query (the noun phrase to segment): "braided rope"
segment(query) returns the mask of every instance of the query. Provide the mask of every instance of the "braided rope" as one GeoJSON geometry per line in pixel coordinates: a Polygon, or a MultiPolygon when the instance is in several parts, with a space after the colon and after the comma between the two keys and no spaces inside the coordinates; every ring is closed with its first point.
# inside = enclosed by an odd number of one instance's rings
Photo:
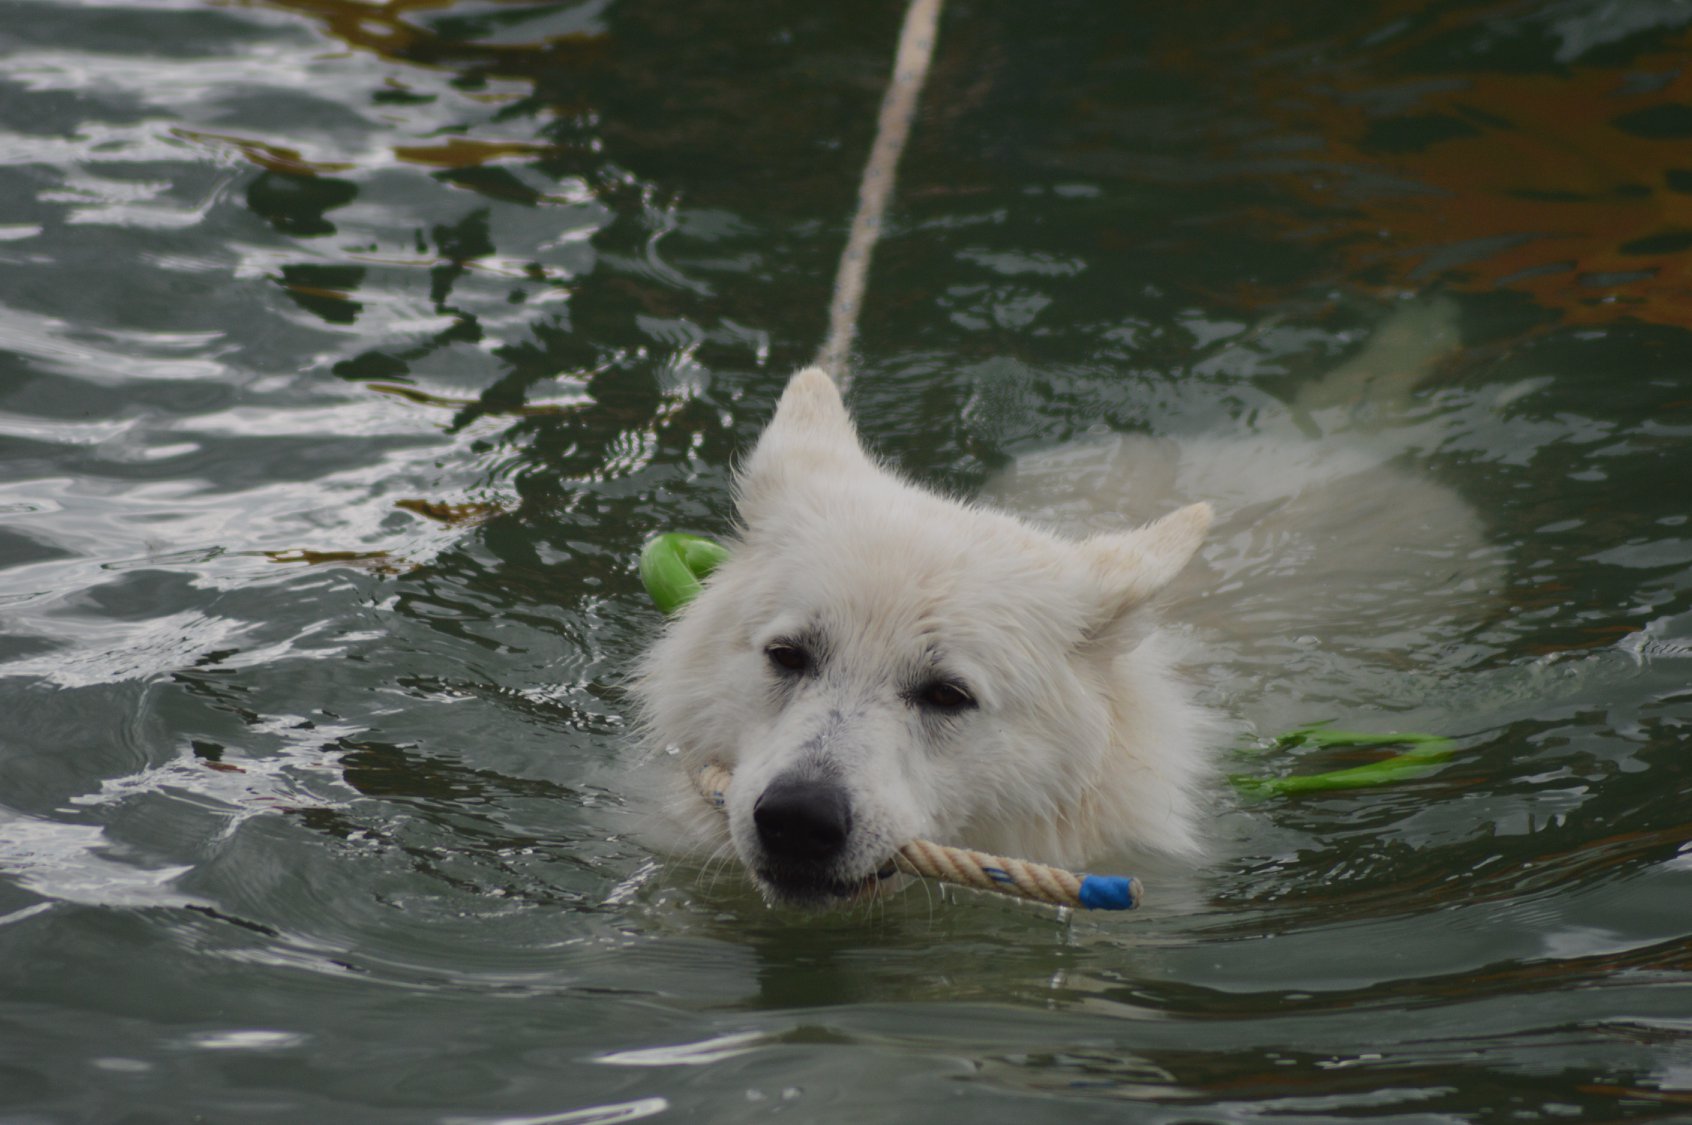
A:
{"type": "MultiPolygon", "coordinates": [[[[922,840],[913,840],[900,847],[893,864],[904,874],[1064,907],[1112,910],[1132,909],[1141,902],[1143,889],[1138,879],[1118,876],[1079,875],[1060,868],[922,840]]],[[[726,795],[733,773],[714,763],[698,771],[694,778],[699,792],[716,808],[726,812],[726,795]]]]}
{"type": "Polygon", "coordinates": [[[911,0],[901,29],[893,73],[879,115],[876,136],[860,182],[859,203],[839,265],[829,316],[828,335],[815,361],[844,390],[848,379],[847,360],[861,309],[874,246],[882,232],[886,209],[893,190],[896,172],[932,58],[943,0],[911,0]]]}

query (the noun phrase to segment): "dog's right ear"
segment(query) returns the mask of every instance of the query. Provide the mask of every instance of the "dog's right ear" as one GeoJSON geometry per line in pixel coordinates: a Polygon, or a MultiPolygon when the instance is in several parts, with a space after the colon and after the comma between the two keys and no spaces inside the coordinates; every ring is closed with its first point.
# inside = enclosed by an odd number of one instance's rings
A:
{"type": "Polygon", "coordinates": [[[775,414],[737,474],[738,505],[742,519],[752,523],[760,511],[775,501],[788,486],[813,474],[838,472],[863,466],[868,460],[859,442],[856,431],[835,384],[819,367],[804,368],[792,377],[779,402],[775,414]]]}
{"type": "Polygon", "coordinates": [[[1136,610],[1176,578],[1198,551],[1214,517],[1209,503],[1193,503],[1139,528],[1125,532],[1095,536],[1082,545],[1102,598],[1088,637],[1096,647],[1113,651],[1126,651],[1144,635],[1145,623],[1136,610]]]}

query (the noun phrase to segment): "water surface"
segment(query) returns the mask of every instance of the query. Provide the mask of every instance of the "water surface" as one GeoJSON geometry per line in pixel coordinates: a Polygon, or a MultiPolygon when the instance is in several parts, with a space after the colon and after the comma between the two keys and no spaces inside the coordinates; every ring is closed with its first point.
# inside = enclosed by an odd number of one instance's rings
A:
{"type": "MultiPolygon", "coordinates": [[[[0,1117],[8,1121],[819,1121],[1615,1120],[1692,1115],[1692,330],[1692,13],[1672,2],[996,7],[954,0],[865,305],[854,398],[867,439],[928,483],[969,493],[1019,455],[1099,430],[1156,434],[1237,431],[1347,359],[1399,301],[1440,292],[1458,305],[1465,346],[1409,404],[1419,437],[1399,464],[1463,495],[1507,567],[1495,607],[1381,680],[1336,681],[1317,656],[1284,690],[1354,726],[1440,730],[1459,742],[1449,767],[1395,788],[1243,805],[1218,786],[1214,861],[1156,873],[1144,913],[1101,920],[916,892],[869,913],[809,921],[767,911],[733,874],[660,863],[640,842],[618,769],[631,747],[620,679],[657,625],[632,568],[647,533],[725,528],[730,467],[815,346],[901,13],[888,4],[0,0],[0,943],[0,1117]]],[[[1346,764],[1336,756],[1243,756],[1236,767],[1272,772],[1346,764]]],[[[1276,686],[1222,682],[1217,703],[1276,686]]]]}

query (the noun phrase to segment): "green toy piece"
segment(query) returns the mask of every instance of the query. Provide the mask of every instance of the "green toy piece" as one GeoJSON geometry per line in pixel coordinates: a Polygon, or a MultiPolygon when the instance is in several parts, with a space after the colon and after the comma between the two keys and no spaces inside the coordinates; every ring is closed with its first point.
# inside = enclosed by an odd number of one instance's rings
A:
{"type": "Polygon", "coordinates": [[[670,616],[696,596],[702,588],[701,583],[728,555],[727,549],[712,540],[683,533],[663,533],[652,538],[643,549],[639,561],[639,573],[647,592],[661,612],[670,616]]]}
{"type": "Polygon", "coordinates": [[[1423,776],[1450,758],[1455,748],[1451,739],[1436,735],[1410,732],[1374,733],[1328,729],[1324,723],[1287,731],[1274,740],[1277,748],[1307,745],[1322,747],[1350,747],[1408,745],[1411,749],[1383,760],[1353,767],[1312,774],[1267,778],[1241,774],[1230,775],[1229,780],[1241,793],[1252,796],[1278,796],[1379,786],[1423,776]]]}
{"type": "MultiPolygon", "coordinates": [[[[1244,795],[1262,797],[1374,787],[1422,776],[1449,759],[1455,747],[1450,738],[1414,732],[1378,733],[1332,730],[1322,723],[1290,730],[1274,740],[1277,749],[1303,745],[1327,748],[1406,745],[1412,748],[1381,761],[1321,773],[1270,778],[1241,774],[1229,775],[1229,781],[1244,795]]],[[[682,533],[664,533],[651,538],[641,552],[638,571],[649,596],[664,615],[671,615],[694,598],[702,589],[702,583],[728,556],[728,549],[708,538],[682,533]]]]}

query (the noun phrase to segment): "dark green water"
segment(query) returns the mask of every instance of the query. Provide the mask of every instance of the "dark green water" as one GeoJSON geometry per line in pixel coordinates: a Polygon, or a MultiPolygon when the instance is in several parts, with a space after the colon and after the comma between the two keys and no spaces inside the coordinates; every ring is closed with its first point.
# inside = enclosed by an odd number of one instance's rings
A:
{"type": "Polygon", "coordinates": [[[1196,431],[1292,393],[1356,349],[1395,298],[1439,288],[1459,303],[1467,347],[1416,400],[1431,437],[1408,465],[1465,495],[1510,567],[1497,611],[1405,674],[1423,693],[1353,691],[1348,722],[1446,731],[1462,752],[1435,776],[1389,789],[1241,806],[1219,786],[1213,862],[1160,876],[1144,914],[1102,921],[914,892],[871,914],[808,921],[766,911],[730,872],[704,881],[643,849],[618,777],[630,747],[619,679],[658,623],[633,574],[634,551],[653,529],[724,527],[729,467],[818,338],[900,14],[896,4],[649,3],[0,1],[0,1122],[45,1122],[1174,1121],[1607,1121],[1692,1114],[1692,80],[1692,11],[1667,1],[1444,4],[952,5],[865,309],[855,399],[868,439],[925,480],[968,491],[1011,457],[1091,428],[1196,431]]]}

